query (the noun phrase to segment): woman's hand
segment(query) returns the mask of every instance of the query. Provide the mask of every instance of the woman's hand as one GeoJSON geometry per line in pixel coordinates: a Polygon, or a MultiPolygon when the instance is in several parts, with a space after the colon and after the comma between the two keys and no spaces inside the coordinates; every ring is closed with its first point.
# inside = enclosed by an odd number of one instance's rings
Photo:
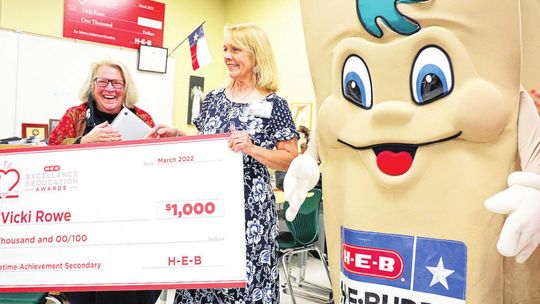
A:
{"type": "Polygon", "coordinates": [[[241,151],[245,154],[250,156],[262,164],[274,170],[287,171],[288,168],[292,160],[298,155],[297,138],[277,142],[275,149],[270,150],[253,144],[251,137],[246,131],[237,131],[231,124],[230,130],[232,133],[228,141],[228,145],[231,150],[235,152],[241,151]]]}
{"type": "Polygon", "coordinates": [[[111,126],[107,121],[106,121],[94,127],[89,133],[82,137],[80,143],[83,144],[89,143],[106,142],[114,142],[122,140],[121,135],[118,131],[111,126]]]}
{"type": "Polygon", "coordinates": [[[173,128],[163,124],[157,124],[150,132],[146,137],[146,139],[157,138],[175,137],[180,136],[186,136],[186,133],[182,131],[179,129],[173,128]]]}
{"type": "Polygon", "coordinates": [[[250,136],[246,131],[236,131],[233,129],[231,129],[232,133],[230,137],[229,136],[228,144],[230,149],[235,152],[241,151],[245,154],[251,155],[250,154],[250,153],[254,146],[250,136]]]}

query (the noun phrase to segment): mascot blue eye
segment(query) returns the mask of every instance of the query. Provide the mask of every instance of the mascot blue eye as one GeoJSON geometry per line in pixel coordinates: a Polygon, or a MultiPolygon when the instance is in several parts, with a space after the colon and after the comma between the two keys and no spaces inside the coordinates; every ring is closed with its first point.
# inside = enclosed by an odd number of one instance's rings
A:
{"type": "Polygon", "coordinates": [[[346,60],[343,68],[342,77],[342,91],[344,98],[355,105],[365,109],[371,108],[372,104],[372,92],[370,75],[366,65],[362,59],[355,55],[351,55],[346,60]]]}
{"type": "Polygon", "coordinates": [[[448,89],[445,75],[440,68],[432,64],[428,64],[421,69],[416,80],[416,92],[419,98],[418,103],[429,103],[429,102],[447,95],[448,89]]]}
{"type": "Polygon", "coordinates": [[[365,88],[358,74],[354,72],[349,72],[345,77],[343,85],[344,93],[345,98],[353,103],[365,108],[367,107],[366,102],[365,92],[365,88]]]}
{"type": "Polygon", "coordinates": [[[410,80],[412,96],[414,101],[421,105],[427,104],[449,95],[453,87],[453,74],[451,62],[447,54],[441,48],[434,46],[427,46],[420,51],[415,60],[411,74],[411,80],[410,80]]]}

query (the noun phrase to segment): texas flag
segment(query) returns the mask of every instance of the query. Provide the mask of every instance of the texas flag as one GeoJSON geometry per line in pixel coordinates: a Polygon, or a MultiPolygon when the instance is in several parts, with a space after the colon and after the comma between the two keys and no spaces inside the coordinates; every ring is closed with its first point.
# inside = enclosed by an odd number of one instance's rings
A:
{"type": "Polygon", "coordinates": [[[196,30],[189,35],[189,41],[191,53],[193,71],[208,64],[211,62],[211,58],[206,39],[204,33],[203,27],[201,24],[196,30]]]}

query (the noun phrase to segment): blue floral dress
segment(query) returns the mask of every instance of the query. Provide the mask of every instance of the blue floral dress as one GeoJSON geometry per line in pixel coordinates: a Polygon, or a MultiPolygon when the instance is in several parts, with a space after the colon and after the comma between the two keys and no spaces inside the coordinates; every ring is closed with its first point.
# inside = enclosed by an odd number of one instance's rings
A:
{"type": "MultiPolygon", "coordinates": [[[[247,288],[220,289],[177,290],[175,303],[197,304],[216,303],[279,303],[279,287],[278,252],[277,237],[279,233],[277,223],[277,215],[274,196],[267,168],[253,158],[244,154],[244,186],[245,208],[247,275],[247,288]]],[[[270,118],[257,117],[253,112],[248,104],[231,102],[226,96],[223,88],[211,92],[206,96],[199,115],[194,122],[201,134],[227,133],[233,125],[238,132],[245,130],[250,134],[253,144],[269,149],[273,149],[278,141],[284,141],[292,139],[298,136],[287,101],[273,93],[267,96],[264,101],[273,104],[270,118]]]]}

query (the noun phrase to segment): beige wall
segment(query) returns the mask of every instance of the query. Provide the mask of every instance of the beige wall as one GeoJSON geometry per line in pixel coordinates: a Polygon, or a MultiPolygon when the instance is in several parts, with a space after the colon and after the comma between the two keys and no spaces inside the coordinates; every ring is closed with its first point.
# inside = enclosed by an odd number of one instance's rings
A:
{"type": "Polygon", "coordinates": [[[189,43],[187,40],[171,55],[176,59],[176,68],[173,117],[173,124],[177,127],[194,132],[195,128],[187,125],[187,116],[189,80],[190,75],[200,76],[205,78],[205,92],[222,85],[224,75],[223,66],[219,64],[222,50],[222,32],[224,21],[225,1],[219,0],[170,0],[161,2],[166,2],[164,45],[171,51],[200,24],[205,20],[204,29],[212,59],[212,63],[195,71],[192,70],[189,43]]]}
{"type": "MultiPolygon", "coordinates": [[[[249,22],[260,25],[270,36],[277,59],[281,85],[278,93],[290,102],[307,102],[314,103],[314,95],[305,52],[299,5],[299,1],[287,0],[164,0],[156,0],[166,4],[164,46],[171,51],[202,22],[206,20],[204,28],[213,60],[211,64],[196,71],[192,70],[188,41],[184,42],[172,55],[176,60],[176,67],[173,118],[173,123],[176,127],[191,129],[186,125],[189,79],[190,74],[205,77],[205,92],[223,85],[227,77],[222,55],[223,26],[227,23],[231,24],[249,22]]],[[[63,0],[0,0],[0,27],[62,38],[63,14],[63,0]]]]}
{"type": "Polygon", "coordinates": [[[232,24],[237,23],[254,23],[262,27],[267,33],[272,43],[276,58],[280,79],[280,89],[279,93],[290,102],[314,102],[315,98],[312,86],[304,44],[303,28],[302,27],[299,1],[285,0],[259,0],[255,1],[243,0],[226,0],[227,8],[225,16],[225,21],[232,24]]]}

